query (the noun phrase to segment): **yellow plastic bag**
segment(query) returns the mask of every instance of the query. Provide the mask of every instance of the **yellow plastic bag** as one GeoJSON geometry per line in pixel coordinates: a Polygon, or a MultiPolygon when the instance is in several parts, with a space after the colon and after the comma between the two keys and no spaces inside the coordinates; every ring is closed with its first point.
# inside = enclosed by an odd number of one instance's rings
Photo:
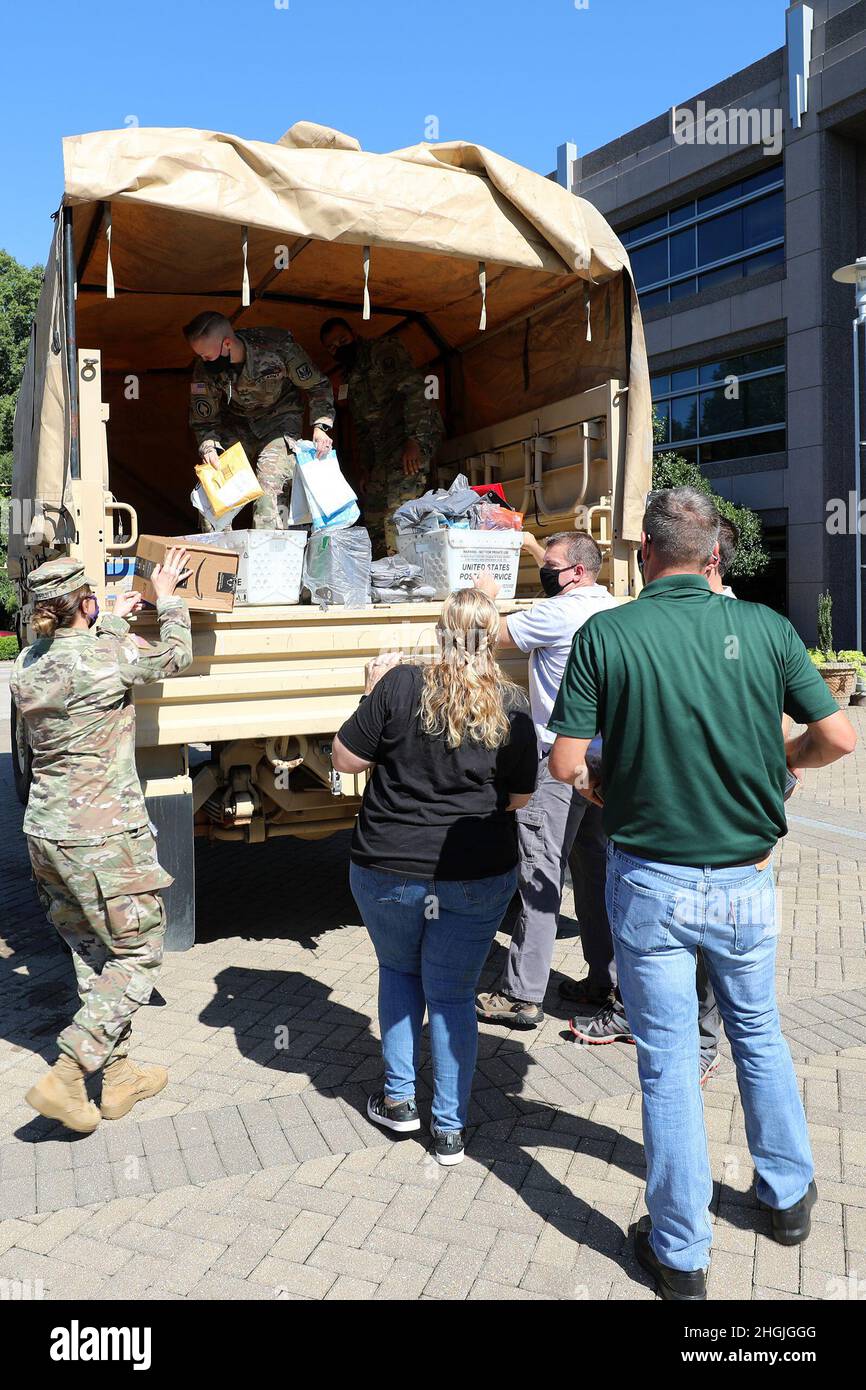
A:
{"type": "Polygon", "coordinates": [[[208,499],[214,515],[217,518],[263,496],[263,491],[239,441],[221,453],[217,466],[207,463],[196,465],[195,471],[208,499]]]}

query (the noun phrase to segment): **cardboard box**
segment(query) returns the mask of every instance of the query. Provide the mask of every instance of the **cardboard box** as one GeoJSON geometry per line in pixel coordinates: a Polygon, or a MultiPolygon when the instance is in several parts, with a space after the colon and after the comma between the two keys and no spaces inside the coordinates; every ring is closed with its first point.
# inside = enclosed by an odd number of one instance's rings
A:
{"type": "Polygon", "coordinates": [[[157,600],[149,579],[154,567],[164,561],[166,551],[173,546],[183,546],[190,554],[189,577],[178,586],[176,592],[185,598],[191,611],[231,611],[234,607],[239,555],[233,551],[192,542],[183,538],[142,535],[138,542],[132,588],[143,595],[152,604],[157,600]]]}

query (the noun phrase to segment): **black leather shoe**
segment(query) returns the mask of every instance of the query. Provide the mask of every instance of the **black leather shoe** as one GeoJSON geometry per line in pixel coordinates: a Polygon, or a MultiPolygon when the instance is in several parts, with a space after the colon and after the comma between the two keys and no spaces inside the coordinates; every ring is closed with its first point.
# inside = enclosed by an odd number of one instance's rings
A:
{"type": "Polygon", "coordinates": [[[791,1207],[784,1209],[771,1208],[766,1203],[759,1203],[760,1207],[771,1212],[772,1227],[771,1232],[772,1238],[778,1243],[789,1246],[801,1243],[807,1239],[811,1230],[811,1212],[817,1200],[817,1187],[813,1179],[803,1198],[791,1207]]]}
{"type": "Polygon", "coordinates": [[[657,1257],[650,1242],[651,1218],[646,1214],[638,1222],[634,1231],[634,1250],[637,1261],[651,1276],[662,1299],[668,1301],[706,1301],[706,1270],[682,1271],[671,1268],[661,1263],[657,1257]]]}

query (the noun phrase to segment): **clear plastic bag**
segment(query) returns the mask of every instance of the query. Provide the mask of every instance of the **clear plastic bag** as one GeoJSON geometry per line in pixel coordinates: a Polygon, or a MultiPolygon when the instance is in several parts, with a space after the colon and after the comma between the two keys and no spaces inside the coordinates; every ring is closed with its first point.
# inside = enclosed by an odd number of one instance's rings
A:
{"type": "Polygon", "coordinates": [[[303,585],[310,593],[312,602],[324,609],[331,605],[342,605],[355,608],[368,607],[371,602],[371,575],[372,553],[370,535],[364,527],[323,528],[310,535],[304,556],[303,585]]]}

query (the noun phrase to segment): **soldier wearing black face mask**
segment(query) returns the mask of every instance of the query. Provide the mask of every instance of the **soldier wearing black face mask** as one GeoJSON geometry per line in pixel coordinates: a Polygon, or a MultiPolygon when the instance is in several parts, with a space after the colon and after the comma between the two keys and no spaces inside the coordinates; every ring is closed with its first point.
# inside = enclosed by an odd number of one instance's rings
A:
{"type": "Polygon", "coordinates": [[[321,458],[332,448],[333,398],[330,384],[287,330],[272,328],[233,329],[230,321],[220,314],[205,311],[184,328],[184,333],[197,358],[191,382],[189,422],[204,461],[216,463],[219,451],[239,440],[253,465],[264,494],[256,504],[253,526],[280,530],[285,524],[284,498],[290,486],[295,464],[294,441],[302,434],[304,393],[309,395],[312,437],[321,458]]]}
{"type": "Polygon", "coordinates": [[[435,399],[429,398],[424,374],[413,363],[404,345],[395,337],[357,338],[343,318],[331,318],[323,324],[319,336],[345,377],[338,398],[347,400],[357,437],[360,454],[360,480],[364,496],[364,522],[370,532],[375,555],[385,554],[385,547],[396,550],[396,537],[390,517],[398,505],[421,495],[430,485],[430,468],[445,429],[435,399]]]}

